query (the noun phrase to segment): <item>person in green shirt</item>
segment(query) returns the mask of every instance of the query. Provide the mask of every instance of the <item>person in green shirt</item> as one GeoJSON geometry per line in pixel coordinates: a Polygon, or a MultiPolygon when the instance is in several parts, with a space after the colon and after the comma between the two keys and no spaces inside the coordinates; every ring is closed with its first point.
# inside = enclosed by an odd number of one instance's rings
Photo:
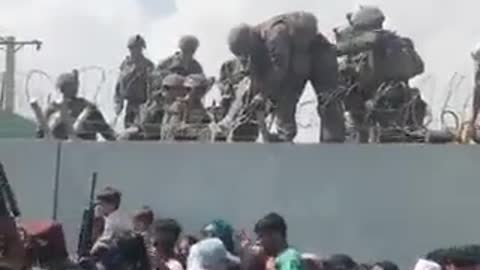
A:
{"type": "Polygon", "coordinates": [[[287,226],[283,217],[275,213],[270,213],[258,221],[255,226],[255,232],[260,243],[267,256],[275,257],[275,270],[305,270],[300,252],[290,247],[289,247],[287,239],[287,226]]]}

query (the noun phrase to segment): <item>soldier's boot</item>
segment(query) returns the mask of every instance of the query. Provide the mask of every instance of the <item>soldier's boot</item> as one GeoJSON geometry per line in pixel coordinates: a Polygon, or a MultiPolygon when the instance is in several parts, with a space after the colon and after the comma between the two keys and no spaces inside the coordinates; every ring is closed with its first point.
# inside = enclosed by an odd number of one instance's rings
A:
{"type": "Polygon", "coordinates": [[[345,142],[346,130],[345,126],[344,111],[339,97],[332,98],[335,91],[338,91],[339,76],[336,49],[332,44],[327,43],[322,39],[313,43],[311,50],[312,50],[310,80],[316,93],[317,97],[326,97],[326,100],[319,100],[318,112],[321,119],[320,141],[330,143],[341,143],[345,142]]]}
{"type": "Polygon", "coordinates": [[[278,104],[274,114],[275,116],[275,121],[277,130],[277,134],[270,134],[269,139],[270,142],[292,142],[297,134],[297,128],[295,116],[296,112],[296,101],[292,101],[288,103],[284,101],[278,104]]]}

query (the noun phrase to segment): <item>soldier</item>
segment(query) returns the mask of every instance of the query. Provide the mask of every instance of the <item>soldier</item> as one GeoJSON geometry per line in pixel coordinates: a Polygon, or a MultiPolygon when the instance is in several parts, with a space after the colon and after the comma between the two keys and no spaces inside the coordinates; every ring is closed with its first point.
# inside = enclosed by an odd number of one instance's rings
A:
{"type": "Polygon", "coordinates": [[[162,121],[161,136],[161,140],[173,140],[175,136],[176,130],[181,126],[184,103],[178,101],[185,98],[187,94],[187,92],[184,86],[185,77],[178,74],[171,74],[166,76],[163,80],[162,85],[162,93],[164,104],[164,115],[162,121]]]}
{"type": "Polygon", "coordinates": [[[115,112],[118,118],[123,109],[125,101],[127,102],[124,123],[125,128],[130,127],[133,123],[138,115],[140,106],[147,101],[149,93],[149,87],[148,83],[150,74],[154,68],[154,64],[144,56],[143,51],[146,47],[146,41],[139,35],[131,37],[128,41],[128,47],[130,54],[122,63],[120,67],[120,74],[115,87],[114,103],[115,105],[115,112]]]}
{"type": "MultiPolygon", "coordinates": [[[[77,70],[71,73],[64,73],[58,77],[56,87],[62,94],[63,99],[59,102],[54,102],[50,104],[45,113],[45,118],[47,119],[49,128],[52,131],[54,138],[64,140],[74,137],[86,140],[95,140],[98,132],[107,140],[115,140],[115,132],[108,124],[102,114],[95,105],[83,98],[77,96],[79,85],[77,70]]],[[[44,130],[38,129],[37,136],[42,139],[45,135],[44,130]]]]}
{"type": "Polygon", "coordinates": [[[472,122],[475,123],[477,119],[479,111],[480,111],[480,42],[474,49],[471,55],[474,61],[474,81],[473,102],[473,113],[472,122]]]}
{"type": "Polygon", "coordinates": [[[340,70],[341,79],[347,92],[344,102],[347,110],[350,114],[353,121],[357,140],[362,143],[368,142],[371,138],[371,128],[378,124],[383,130],[394,128],[394,134],[398,133],[396,129],[400,126],[400,133],[405,127],[416,129],[423,126],[423,120],[425,116],[426,106],[417,91],[409,86],[409,80],[424,72],[424,63],[416,51],[413,43],[410,39],[401,37],[390,31],[384,30],[383,25],[386,17],[379,8],[372,6],[362,6],[354,14],[347,14],[348,26],[340,30],[334,29],[336,35],[338,55],[344,57],[340,70]],[[407,113],[416,108],[416,115],[407,113]]]}
{"type": "Polygon", "coordinates": [[[161,127],[164,115],[164,111],[165,101],[163,95],[164,91],[163,90],[162,77],[156,72],[153,71],[151,81],[152,92],[149,101],[141,106],[139,114],[135,122],[131,127],[127,128],[119,138],[122,140],[159,140],[161,127]]]}
{"type": "Polygon", "coordinates": [[[212,120],[212,118],[207,111],[202,103],[202,99],[213,83],[213,81],[208,79],[202,74],[193,74],[185,78],[183,85],[183,92],[181,91],[177,94],[173,94],[171,102],[166,102],[166,113],[164,125],[167,131],[173,132],[166,137],[165,139],[172,139],[184,141],[196,140],[198,139],[207,140],[208,132],[208,125],[212,120]]]}
{"type": "MultiPolygon", "coordinates": [[[[318,110],[322,120],[321,142],[344,142],[344,126],[343,113],[336,100],[326,100],[326,96],[337,89],[337,61],[334,47],[322,35],[317,32],[317,21],[315,15],[304,12],[296,12],[277,16],[254,27],[243,24],[231,30],[228,41],[231,52],[238,57],[243,57],[249,59],[250,75],[254,97],[251,105],[263,104],[267,101],[273,103],[278,134],[270,134],[268,140],[273,141],[292,141],[296,135],[297,131],[295,115],[296,111],[296,106],[307,82],[311,81],[320,100],[318,110]]],[[[222,121],[220,127],[224,126],[228,128],[229,123],[222,121]]]]}
{"type": "Polygon", "coordinates": [[[248,58],[238,58],[236,57],[229,60],[222,64],[220,71],[219,81],[218,85],[220,90],[221,96],[221,107],[224,117],[229,109],[232,101],[233,101],[238,84],[248,75],[248,58]]]}
{"type": "Polygon", "coordinates": [[[178,45],[179,49],[175,54],[160,62],[156,69],[163,74],[164,77],[171,73],[175,73],[183,76],[187,76],[191,74],[203,74],[203,69],[197,60],[194,59],[194,56],[199,46],[199,40],[194,36],[188,35],[181,38],[178,45]]]}

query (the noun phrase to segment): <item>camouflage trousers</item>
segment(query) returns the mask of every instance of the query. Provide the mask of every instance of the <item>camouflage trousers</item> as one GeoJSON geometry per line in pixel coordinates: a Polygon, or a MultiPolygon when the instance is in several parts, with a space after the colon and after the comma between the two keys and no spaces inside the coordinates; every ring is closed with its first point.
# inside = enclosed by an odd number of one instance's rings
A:
{"type": "Polygon", "coordinates": [[[125,111],[124,123],[124,127],[127,128],[131,127],[136,121],[139,115],[140,111],[140,107],[142,104],[143,103],[127,101],[127,105],[125,111]]]}

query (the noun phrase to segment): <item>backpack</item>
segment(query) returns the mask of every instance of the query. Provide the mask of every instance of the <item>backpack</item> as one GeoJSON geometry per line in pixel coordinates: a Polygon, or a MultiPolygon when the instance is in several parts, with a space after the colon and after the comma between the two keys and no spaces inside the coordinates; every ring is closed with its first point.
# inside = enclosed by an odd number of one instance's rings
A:
{"type": "Polygon", "coordinates": [[[349,55],[352,63],[355,65],[355,69],[358,74],[358,79],[362,82],[369,81],[403,81],[408,80],[424,72],[424,65],[423,61],[415,49],[413,43],[410,39],[401,37],[392,32],[383,30],[367,31],[357,31],[352,27],[348,27],[335,32],[337,41],[337,49],[339,55],[349,55]]]}
{"type": "Polygon", "coordinates": [[[413,43],[410,39],[401,37],[391,32],[386,32],[382,39],[383,54],[381,61],[383,72],[383,76],[385,80],[392,80],[405,81],[423,73],[424,71],[424,63],[417,51],[416,51],[413,43]]]}

